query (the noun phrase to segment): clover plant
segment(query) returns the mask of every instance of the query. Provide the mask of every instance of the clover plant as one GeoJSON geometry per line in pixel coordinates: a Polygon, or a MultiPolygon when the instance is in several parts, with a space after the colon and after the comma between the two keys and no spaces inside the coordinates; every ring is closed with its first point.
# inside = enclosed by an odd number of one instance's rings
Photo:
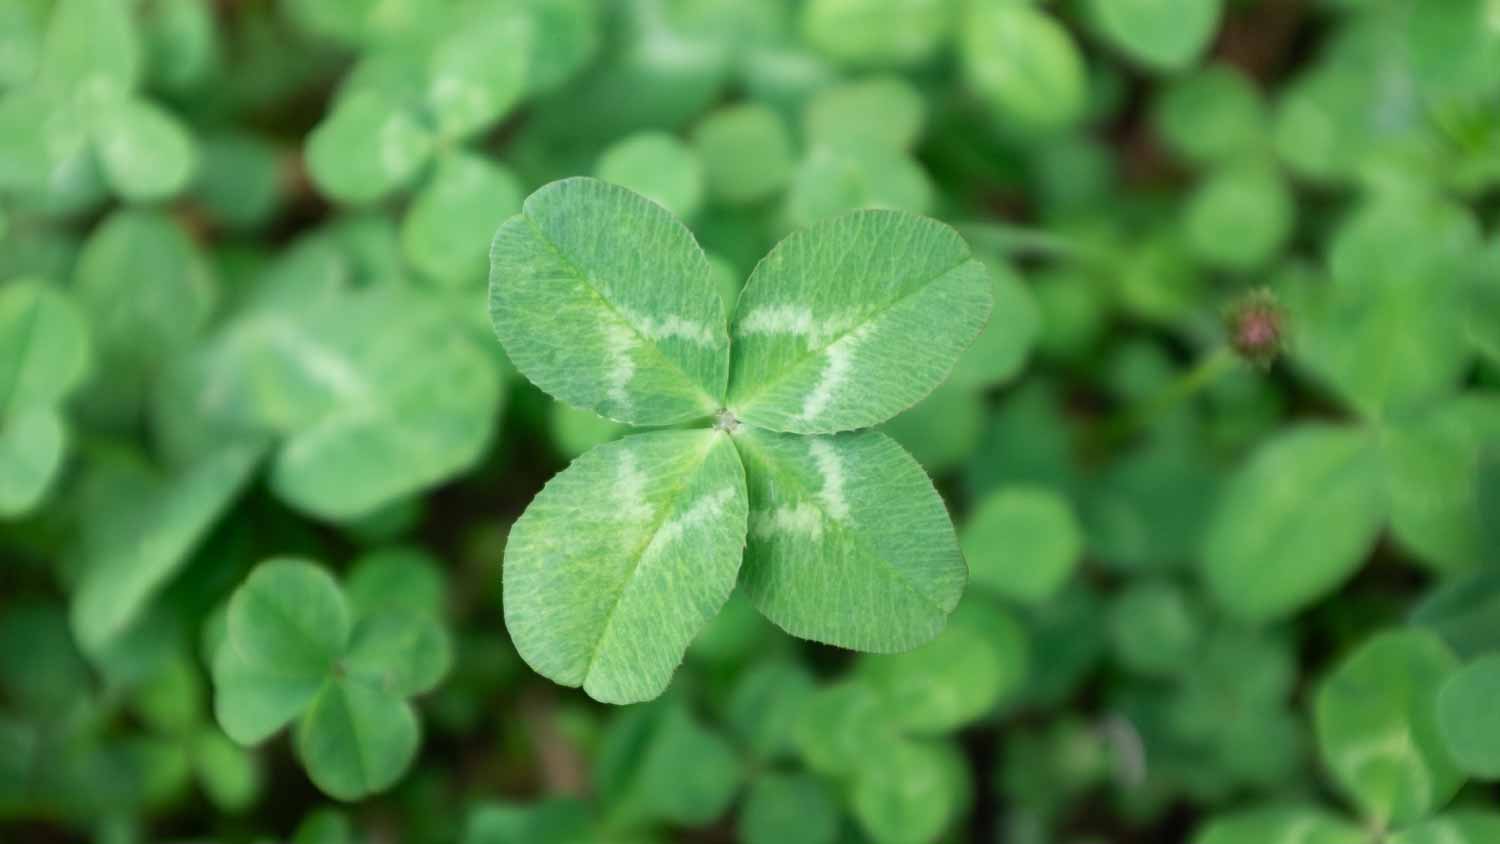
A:
{"type": "Polygon", "coordinates": [[[739,581],[760,612],[791,634],[861,651],[906,650],[936,637],[961,595],[967,574],[946,510],[916,461],[888,437],[868,429],[922,399],[942,381],[991,315],[989,275],[956,233],[938,222],[887,210],[843,215],[787,237],[757,265],[727,320],[703,252],[683,224],[641,196],[597,180],[571,179],[540,188],[496,234],[491,251],[490,311],[496,332],[519,371],[555,397],[629,425],[693,427],[645,433],[594,448],[549,483],[513,528],[505,551],[505,617],[518,651],[540,673],[606,702],[629,703],[661,694],[690,642],[715,615],[739,581]]]}

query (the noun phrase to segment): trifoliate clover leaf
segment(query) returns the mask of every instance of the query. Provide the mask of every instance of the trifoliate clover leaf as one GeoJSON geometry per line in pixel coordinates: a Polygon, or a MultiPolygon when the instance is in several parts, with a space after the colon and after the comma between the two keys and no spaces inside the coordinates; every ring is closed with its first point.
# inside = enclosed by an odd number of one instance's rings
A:
{"type": "Polygon", "coordinates": [[[291,256],[262,280],[258,298],[209,342],[173,365],[167,388],[158,397],[160,423],[188,450],[227,431],[250,431],[282,439],[271,466],[271,486],[278,496],[298,509],[328,520],[347,521],[364,517],[472,466],[488,443],[500,404],[500,379],[495,362],[444,301],[395,282],[354,291],[345,289],[347,267],[325,262],[319,250],[307,249],[291,256]],[[369,326],[383,326],[378,337],[370,335],[369,326]]]}
{"type": "Polygon", "coordinates": [[[400,778],[416,753],[419,737],[418,719],[407,698],[431,690],[448,670],[452,655],[447,633],[431,615],[381,610],[358,617],[338,583],[323,568],[302,559],[282,558],[260,563],[229,599],[226,635],[214,655],[215,715],[229,737],[246,746],[260,743],[295,719],[295,747],[312,781],[326,793],[341,800],[354,800],[388,788],[400,778]]]}
{"type": "Polygon", "coordinates": [[[611,703],[646,700],[662,693],[693,637],[718,613],[738,579],[762,614],[795,636],[882,653],[911,649],[938,635],[962,593],[967,571],[944,504],[915,460],[887,436],[873,431],[809,437],[879,424],[928,394],[943,380],[990,315],[992,278],[954,231],[934,221],[890,211],[861,211],[822,223],[785,239],[752,273],[733,313],[733,341],[711,266],[689,232],[661,207],[618,186],[591,179],[570,179],[541,188],[497,234],[492,252],[490,307],[496,333],[519,370],[549,393],[581,407],[633,424],[709,423],[713,430],[644,434],[597,446],[552,481],[515,525],[505,553],[504,593],[506,622],[522,656],[540,673],[611,703]]]}
{"type": "Polygon", "coordinates": [[[1341,663],[1319,688],[1313,705],[1320,753],[1335,782],[1355,803],[1363,815],[1380,825],[1412,823],[1444,805],[1464,782],[1438,727],[1438,691],[1458,667],[1458,661],[1438,636],[1422,630],[1397,630],[1372,637],[1341,663]]]}

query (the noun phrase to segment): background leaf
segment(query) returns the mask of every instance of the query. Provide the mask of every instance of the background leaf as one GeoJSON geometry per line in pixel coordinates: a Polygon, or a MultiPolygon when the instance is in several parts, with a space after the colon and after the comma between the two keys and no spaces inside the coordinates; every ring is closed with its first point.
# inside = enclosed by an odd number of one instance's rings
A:
{"type": "Polygon", "coordinates": [[[1378,823],[1408,824],[1443,806],[1464,782],[1438,732],[1437,691],[1458,666],[1455,658],[1438,637],[1424,631],[1394,631],[1374,637],[1348,656],[1322,684],[1315,699],[1315,717],[1321,754],[1334,780],[1355,802],[1362,814],[1378,823]]]}

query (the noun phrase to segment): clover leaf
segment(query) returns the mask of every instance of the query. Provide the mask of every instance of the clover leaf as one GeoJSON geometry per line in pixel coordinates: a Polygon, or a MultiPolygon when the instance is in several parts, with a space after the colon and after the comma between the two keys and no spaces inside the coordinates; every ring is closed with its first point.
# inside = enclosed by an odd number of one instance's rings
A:
{"type": "Polygon", "coordinates": [[[40,504],[60,468],[67,447],[68,433],[60,411],[61,403],[86,378],[92,364],[92,347],[85,318],[68,297],[52,286],[31,278],[9,282],[0,292],[0,362],[0,409],[0,519],[24,515],[40,504]]]}
{"type": "Polygon", "coordinates": [[[1432,633],[1418,630],[1398,630],[1374,636],[1340,664],[1317,691],[1314,710],[1320,752],[1336,784],[1351,797],[1365,816],[1382,824],[1407,824],[1420,819],[1447,803],[1464,781],[1449,752],[1438,727],[1438,691],[1459,665],[1449,648],[1432,633]]]}
{"type": "Polygon", "coordinates": [[[514,212],[521,197],[514,176],[505,168],[466,150],[464,145],[505,117],[526,91],[528,65],[533,52],[534,19],[527,9],[464,11],[435,19],[436,31],[369,52],[350,75],[325,119],[310,134],[305,147],[309,172],[317,187],[332,200],[352,205],[368,205],[415,184],[419,190],[402,223],[401,248],[412,265],[426,277],[447,285],[463,285],[484,278],[484,239],[496,224],[514,212]]]}
{"type": "Polygon", "coordinates": [[[312,781],[327,794],[342,800],[355,800],[388,788],[400,778],[415,756],[419,740],[419,720],[407,699],[436,687],[452,660],[447,633],[430,613],[387,611],[357,614],[335,579],[312,561],[279,557],[259,564],[229,598],[226,636],[214,655],[215,715],[226,733],[240,745],[257,745],[295,719],[294,739],[297,752],[312,781]]]}
{"type": "Polygon", "coordinates": [[[543,186],[498,230],[492,250],[490,311],[496,332],[518,370],[557,399],[635,425],[704,424],[699,430],[644,433],[595,447],[553,479],[517,522],[507,545],[503,578],[506,622],[522,658],[543,675],[610,703],[646,700],[661,694],[691,640],[718,613],[738,580],[763,615],[796,636],[879,653],[911,649],[938,635],[962,593],[967,574],[947,511],[918,463],[886,435],[862,429],[883,422],[933,391],[984,325],[991,307],[991,277],[953,230],[930,220],[894,211],[860,211],[815,225],[784,240],[755,268],[728,323],[706,257],[686,228],[661,207],[623,188],[581,177],[543,186]]]}
{"type": "Polygon", "coordinates": [[[4,157],[16,164],[0,168],[0,187],[43,195],[67,182],[74,201],[90,205],[96,197],[99,177],[122,198],[131,202],[149,202],[172,196],[187,186],[197,166],[197,152],[192,136],[180,118],[142,96],[145,52],[130,4],[107,0],[60,0],[52,10],[33,76],[0,100],[0,124],[23,126],[26,139],[7,149],[4,157]]]}

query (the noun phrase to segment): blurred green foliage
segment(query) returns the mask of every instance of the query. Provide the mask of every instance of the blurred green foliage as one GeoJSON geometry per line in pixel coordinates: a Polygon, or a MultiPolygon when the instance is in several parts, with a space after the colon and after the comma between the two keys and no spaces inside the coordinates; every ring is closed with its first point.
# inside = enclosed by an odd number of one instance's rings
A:
{"type": "MultiPolygon", "coordinates": [[[[0,838],[11,841],[525,844],[958,844],[1495,844],[1500,835],[1500,8],[1485,0],[6,0],[0,1],[0,838]],[[874,640],[907,634],[897,607],[875,600],[839,616],[747,580],[689,645],[661,698],[608,707],[532,673],[504,625],[501,565],[511,527],[552,476],[627,426],[554,400],[519,376],[490,326],[485,287],[494,235],[543,184],[588,175],[643,195],[684,222],[725,320],[773,245],[861,208],[935,217],[952,225],[984,268],[996,314],[937,389],[896,396],[880,429],[919,461],[954,522],[970,578],[915,650],[858,654],[788,636],[834,619],[874,640]],[[1267,294],[1285,316],[1268,369],[1235,360],[1229,331],[1267,294]]],[[[910,360],[954,346],[976,314],[956,306],[905,339],[910,360]]],[[[595,225],[579,242],[619,241],[610,269],[637,267],[652,238],[595,225]]],[[[932,495],[913,464],[887,492],[894,508],[932,495]]],[[[897,241],[844,245],[909,262],[897,241]]],[[[840,295],[853,282],[831,271],[813,280],[840,295]]],[[[899,538],[904,522],[873,509],[876,526],[899,538]]]]}

